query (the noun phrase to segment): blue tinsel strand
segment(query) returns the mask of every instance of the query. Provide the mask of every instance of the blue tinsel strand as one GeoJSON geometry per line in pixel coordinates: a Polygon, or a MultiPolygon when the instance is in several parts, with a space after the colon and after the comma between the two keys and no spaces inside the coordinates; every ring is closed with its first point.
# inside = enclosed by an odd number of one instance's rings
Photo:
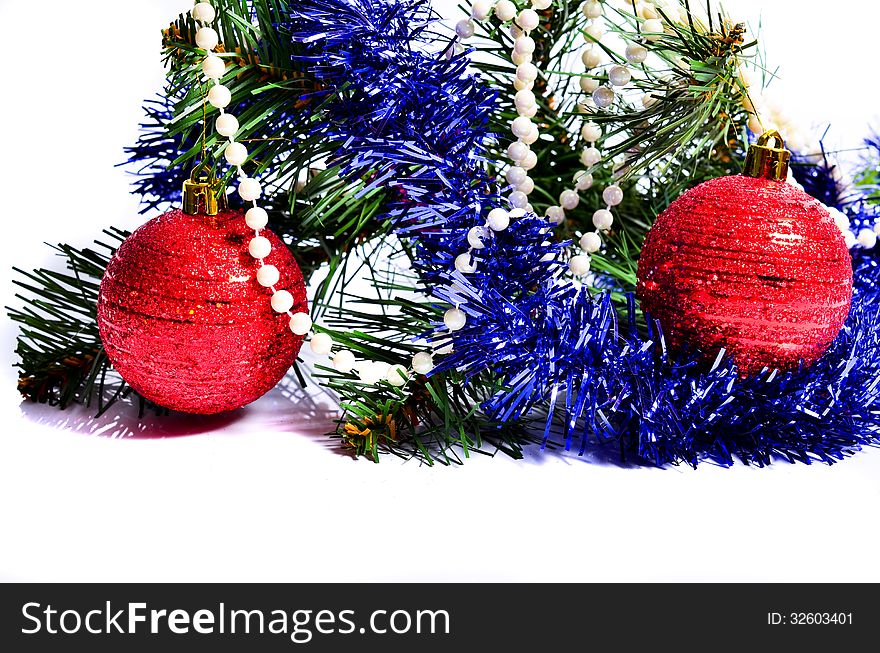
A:
{"type": "MultiPolygon", "coordinates": [[[[593,296],[562,278],[558,244],[547,222],[531,215],[513,221],[507,230],[494,234],[474,256],[478,272],[464,275],[454,270],[454,256],[467,250],[467,230],[484,223],[486,211],[502,204],[499,184],[487,175],[482,158],[491,138],[486,121],[496,105],[495,92],[469,71],[466,57],[448,59],[436,52],[446,46],[430,29],[434,16],[423,0],[303,0],[289,4],[291,23],[283,27],[306,47],[302,60],[322,82],[328,102],[316,116],[315,130],[340,144],[335,160],[347,178],[388,189],[388,213],[399,235],[416,244],[416,268],[433,297],[461,307],[468,317],[466,328],[449,335],[438,325],[436,338],[451,340],[455,350],[438,363],[437,374],[455,367],[470,376],[490,370],[499,375],[507,389],[488,400],[481,408],[495,419],[516,420],[538,409],[548,411],[547,438],[554,419],[561,419],[567,447],[577,441],[582,452],[590,442],[615,443],[622,451],[659,465],[710,461],[729,466],[735,459],[764,466],[774,459],[832,462],[878,440],[880,369],[878,270],[872,254],[863,250],[856,254],[856,292],[849,320],[828,353],[809,369],[741,380],[729,359],[721,358],[709,368],[693,353],[668,354],[659,331],[637,332],[633,300],[621,319],[607,294],[593,296]]],[[[800,181],[832,206],[844,202],[829,170],[804,164],[800,181]]],[[[857,225],[870,220],[871,203],[848,200],[844,209],[857,225]]]]}
{"type": "Polygon", "coordinates": [[[166,92],[144,102],[145,119],[140,126],[140,135],[136,143],[124,149],[129,158],[127,162],[120,164],[132,168],[136,179],[133,184],[135,191],[141,198],[142,213],[172,205],[180,205],[183,179],[181,171],[170,164],[182,153],[197,146],[200,133],[190,132],[185,139],[168,136],[168,129],[173,119],[175,105],[181,100],[181,93],[166,92]]]}

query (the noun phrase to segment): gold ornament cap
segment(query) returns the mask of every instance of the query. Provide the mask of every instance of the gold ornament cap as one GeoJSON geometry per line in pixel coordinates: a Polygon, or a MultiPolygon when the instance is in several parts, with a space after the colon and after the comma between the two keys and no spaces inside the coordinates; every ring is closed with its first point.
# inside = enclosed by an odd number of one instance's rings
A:
{"type": "Polygon", "coordinates": [[[786,149],[784,140],[776,130],[769,130],[762,134],[756,143],[751,145],[748,150],[743,174],[750,177],[763,178],[780,181],[787,179],[791,152],[786,149]],[[775,146],[769,146],[771,140],[775,141],[775,146]]]}
{"type": "Polygon", "coordinates": [[[204,162],[197,165],[192,171],[190,179],[184,182],[182,208],[185,213],[191,215],[203,215],[214,216],[227,207],[227,202],[224,184],[215,178],[211,169],[204,162]]]}

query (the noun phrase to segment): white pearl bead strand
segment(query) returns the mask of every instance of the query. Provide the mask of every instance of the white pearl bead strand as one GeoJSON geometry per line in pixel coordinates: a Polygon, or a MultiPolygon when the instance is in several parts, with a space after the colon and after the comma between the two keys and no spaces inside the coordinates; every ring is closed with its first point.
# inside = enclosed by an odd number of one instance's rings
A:
{"type": "MultiPolygon", "coordinates": [[[[272,292],[270,303],[274,311],[289,316],[289,328],[297,336],[310,336],[310,349],[317,355],[329,355],[333,366],[340,373],[347,374],[356,369],[362,382],[372,384],[384,381],[395,387],[404,386],[412,376],[409,370],[400,365],[390,366],[386,363],[368,360],[358,361],[351,351],[342,349],[333,354],[334,342],[331,336],[323,332],[314,332],[312,319],[307,312],[292,313],[294,299],[290,292],[276,287],[281,278],[278,269],[264,260],[272,251],[271,242],[261,233],[268,223],[267,211],[258,206],[257,201],[262,195],[262,187],[258,180],[247,175],[243,168],[249,157],[247,147],[234,139],[240,128],[239,119],[225,110],[232,102],[232,93],[221,81],[226,72],[226,62],[213,51],[221,44],[217,30],[210,26],[217,18],[217,10],[209,2],[197,2],[190,13],[198,28],[195,35],[196,44],[206,54],[199,67],[212,86],[207,95],[207,102],[219,111],[215,124],[216,132],[228,140],[223,152],[228,163],[236,169],[238,176],[238,192],[241,199],[252,204],[245,216],[246,223],[255,233],[248,245],[248,252],[260,264],[255,278],[259,284],[272,292]]],[[[428,374],[433,368],[433,360],[430,354],[419,352],[413,358],[411,369],[419,374],[428,374]]],[[[473,34],[473,23],[465,20],[458,33],[465,38],[473,34]]],[[[450,318],[452,325],[460,328],[464,326],[464,313],[459,311],[450,318]]]]}
{"type": "MultiPolygon", "coordinates": [[[[532,0],[532,9],[524,9],[517,14],[515,5],[508,0],[474,0],[471,11],[472,21],[487,21],[492,13],[503,22],[513,21],[511,28],[514,39],[512,58],[517,67],[513,84],[516,91],[514,102],[518,116],[511,124],[511,131],[516,139],[506,150],[512,164],[505,176],[512,189],[508,199],[513,209],[509,212],[496,208],[487,216],[486,227],[496,232],[506,229],[515,212],[532,210],[527,197],[534,189],[534,182],[527,174],[537,163],[537,156],[529,147],[541,137],[538,128],[531,120],[537,113],[537,99],[532,89],[540,72],[531,60],[536,45],[531,33],[540,25],[540,17],[535,10],[552,10],[552,0],[532,0]]],[[[581,136],[587,145],[580,158],[586,169],[574,175],[574,188],[562,192],[557,206],[548,207],[545,218],[557,224],[564,222],[566,211],[576,210],[580,203],[579,191],[589,190],[593,183],[593,168],[601,162],[603,156],[596,145],[602,134],[600,127],[591,121],[582,126],[581,136]]],[[[590,254],[598,252],[603,244],[599,233],[609,231],[614,223],[610,209],[623,201],[623,191],[615,184],[605,188],[602,195],[607,208],[597,210],[592,218],[596,231],[584,235],[580,240],[582,253],[571,257],[568,268],[576,276],[585,276],[590,270],[590,254]]],[[[614,89],[626,86],[632,80],[632,73],[625,65],[615,64],[607,73],[609,85],[603,87],[595,76],[582,75],[579,82],[582,92],[591,94],[592,103],[599,109],[610,107],[618,97],[614,89]]],[[[583,35],[588,47],[582,54],[582,60],[587,70],[601,66],[605,57],[598,43],[606,31],[599,20],[603,15],[602,1],[588,0],[580,8],[589,21],[583,35]]],[[[455,260],[456,269],[463,273],[477,271],[470,254],[483,246],[469,232],[468,241],[472,248],[455,260]]],[[[638,43],[627,48],[627,60],[631,63],[641,63],[647,55],[647,49],[638,43]]]]}

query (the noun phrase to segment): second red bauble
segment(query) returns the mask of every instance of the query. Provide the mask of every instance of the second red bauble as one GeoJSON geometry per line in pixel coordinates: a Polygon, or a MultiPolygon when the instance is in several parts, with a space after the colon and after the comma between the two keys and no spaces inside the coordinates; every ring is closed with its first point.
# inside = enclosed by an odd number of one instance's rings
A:
{"type": "Polygon", "coordinates": [[[735,175],[708,181],[688,191],[663,211],[647,235],[639,263],[637,293],[644,311],[660,322],[668,344],[677,349],[685,343],[712,358],[723,348],[732,355],[742,374],[752,374],[766,368],[787,370],[816,361],[834,340],[848,315],[852,294],[852,262],[842,234],[820,202],[784,181],[735,175]]]}
{"type": "MultiPolygon", "coordinates": [[[[248,253],[248,242],[255,236],[240,211],[223,210],[217,216],[191,215],[176,209],[146,223],[125,240],[111,260],[101,283],[97,318],[105,350],[114,367],[137,392],[158,405],[183,412],[209,414],[236,409],[255,400],[274,387],[294,362],[304,338],[290,332],[288,315],[275,313],[270,305],[271,291],[256,282],[258,263],[248,253]]],[[[275,288],[289,291],[294,297],[293,313],[307,310],[305,285],[301,272],[287,246],[266,228],[260,233],[271,241],[272,251],[264,262],[279,269],[280,279],[275,288]]]]}

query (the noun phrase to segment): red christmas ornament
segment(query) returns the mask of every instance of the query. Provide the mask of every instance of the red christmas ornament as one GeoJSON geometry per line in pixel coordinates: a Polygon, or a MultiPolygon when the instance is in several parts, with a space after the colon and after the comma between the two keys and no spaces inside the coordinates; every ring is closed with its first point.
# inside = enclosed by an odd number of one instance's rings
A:
{"type": "MultiPolygon", "coordinates": [[[[101,283],[97,317],[104,348],[113,365],[131,387],[156,404],[182,412],[210,414],[236,409],[253,401],[272,389],[294,363],[304,338],[290,332],[287,315],[275,313],[269,304],[272,292],[255,281],[259,263],[248,254],[248,243],[254,235],[240,211],[221,210],[217,215],[191,215],[175,209],[143,225],[124,241],[110,262],[101,283]]],[[[281,275],[275,289],[288,291],[294,296],[293,312],[307,311],[306,291],[303,276],[287,246],[266,228],[260,234],[270,240],[273,249],[264,262],[277,268],[281,275]]]]}
{"type": "Polygon", "coordinates": [[[852,268],[850,254],[839,229],[818,201],[785,181],[789,154],[777,133],[769,132],[750,148],[745,175],[729,176],[706,182],[686,192],[662,213],[648,233],[639,261],[637,291],[643,310],[659,321],[668,343],[675,349],[685,343],[713,358],[723,347],[734,359],[743,375],[753,374],[765,367],[785,370],[816,361],[834,340],[848,315],[852,294],[852,268]],[[774,137],[778,139],[781,147],[772,148],[765,145],[774,137]]]}

